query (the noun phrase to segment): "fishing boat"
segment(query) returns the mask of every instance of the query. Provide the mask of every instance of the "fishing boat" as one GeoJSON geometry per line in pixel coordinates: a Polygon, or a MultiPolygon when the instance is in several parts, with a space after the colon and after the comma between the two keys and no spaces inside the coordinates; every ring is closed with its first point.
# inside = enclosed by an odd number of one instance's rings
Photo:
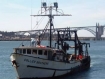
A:
{"type": "Polygon", "coordinates": [[[46,31],[44,28],[44,34],[40,34],[38,39],[36,40],[35,38],[31,38],[31,42],[30,46],[22,45],[16,48],[15,47],[12,54],[11,52],[10,58],[13,66],[17,74],[17,77],[21,79],[25,79],[44,78],[49,78],[58,77],[66,75],[76,74],[78,72],[89,69],[90,67],[90,57],[88,53],[88,47],[90,47],[90,44],[85,42],[83,43],[78,39],[77,30],[70,30],[70,28],[64,29],[58,29],[54,35],[52,31],[54,28],[52,29],[53,25],[54,27],[53,23],[54,16],[70,16],[72,15],[60,14],[62,15],[56,14],[52,14],[52,11],[53,9],[57,11],[58,5],[57,1],[56,3],[55,1],[54,6],[47,6],[45,2],[42,2],[42,7],[40,8],[44,8],[46,12],[48,9],[49,13],[50,14],[38,15],[31,15],[34,16],[47,16],[49,17],[49,21],[50,29],[48,29],[46,30],[49,30],[49,44],[48,46],[44,45],[41,44],[42,38],[44,35],[46,31]],[[55,36],[55,43],[52,42],[52,36],[55,36]],[[69,45],[72,44],[69,42],[73,42],[73,46],[69,45]],[[71,36],[74,35],[74,37],[71,36]],[[52,45],[53,44],[55,45],[52,45]]]}

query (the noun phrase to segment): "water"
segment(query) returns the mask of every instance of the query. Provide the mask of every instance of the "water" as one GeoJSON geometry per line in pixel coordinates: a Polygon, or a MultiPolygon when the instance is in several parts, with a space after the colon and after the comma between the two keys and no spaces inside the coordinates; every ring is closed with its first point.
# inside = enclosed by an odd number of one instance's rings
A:
{"type": "MultiPolygon", "coordinates": [[[[72,76],[67,76],[59,79],[105,79],[105,41],[87,41],[85,42],[89,42],[91,43],[91,47],[89,48],[89,52],[91,56],[91,68],[87,71],[80,73],[77,74],[72,76]]],[[[17,47],[23,42],[19,41],[0,41],[0,79],[16,79],[16,75],[10,61],[10,55],[12,52],[14,47],[17,47]]]]}

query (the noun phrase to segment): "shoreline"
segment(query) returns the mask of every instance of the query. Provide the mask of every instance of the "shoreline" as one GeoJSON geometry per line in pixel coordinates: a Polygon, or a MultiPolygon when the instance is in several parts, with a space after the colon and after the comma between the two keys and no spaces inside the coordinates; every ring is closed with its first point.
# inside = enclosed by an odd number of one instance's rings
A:
{"type": "MultiPolygon", "coordinates": [[[[31,39],[14,39],[16,40],[12,39],[0,39],[0,41],[31,41],[31,39]]],[[[104,41],[105,39],[98,40],[92,39],[81,39],[79,40],[90,41],[104,41]]],[[[47,40],[49,39],[45,39],[43,40],[47,40]]]]}
{"type": "Polygon", "coordinates": [[[18,39],[14,39],[16,40],[12,39],[11,40],[9,39],[3,39],[1,40],[0,38],[0,41],[31,41],[29,40],[18,39]]]}
{"type": "MultiPolygon", "coordinates": [[[[15,39],[7,38],[0,38],[0,41],[31,41],[31,38],[19,38],[15,39]]],[[[79,37],[79,40],[91,41],[92,39],[94,41],[99,40],[100,41],[105,40],[105,38],[97,39],[96,39],[93,37],[79,37]]],[[[43,40],[48,40],[48,38],[44,38],[43,40]]],[[[58,40],[55,38],[53,38],[53,40],[58,40]]],[[[35,39],[36,39],[36,38],[35,37],[35,39]]],[[[73,39],[74,39],[74,38],[73,37],[73,39]]],[[[41,40],[41,39],[40,38],[40,40],[41,40]]]]}

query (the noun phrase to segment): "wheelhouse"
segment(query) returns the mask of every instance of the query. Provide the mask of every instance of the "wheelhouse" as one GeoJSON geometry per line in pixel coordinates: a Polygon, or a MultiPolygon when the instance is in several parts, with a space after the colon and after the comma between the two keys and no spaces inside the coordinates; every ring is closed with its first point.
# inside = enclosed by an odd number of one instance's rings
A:
{"type": "Polygon", "coordinates": [[[16,53],[26,55],[40,58],[49,59],[52,55],[53,51],[49,48],[41,48],[35,47],[37,48],[33,47],[32,48],[26,47],[22,47],[18,48],[14,48],[14,53],[16,53]]]}
{"type": "Polygon", "coordinates": [[[64,52],[65,51],[56,49],[46,48],[32,47],[20,47],[18,48],[14,48],[14,53],[16,53],[29,56],[40,58],[51,60],[59,61],[63,61],[63,58],[64,52]],[[55,56],[54,57],[54,55],[55,55],[55,56]]]}

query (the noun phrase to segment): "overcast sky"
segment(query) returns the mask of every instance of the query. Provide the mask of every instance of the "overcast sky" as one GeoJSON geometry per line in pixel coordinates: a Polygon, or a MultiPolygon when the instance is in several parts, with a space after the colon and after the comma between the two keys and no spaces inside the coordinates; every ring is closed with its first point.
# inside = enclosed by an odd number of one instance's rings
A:
{"type": "MultiPolygon", "coordinates": [[[[54,22],[55,26],[53,26],[57,28],[64,27],[72,27],[91,26],[95,26],[97,21],[101,25],[105,25],[105,0],[42,0],[42,1],[46,1],[48,5],[52,3],[57,1],[59,6],[58,5],[59,9],[62,9],[65,14],[70,14],[73,16],[67,17],[56,17],[54,18],[54,22]]],[[[31,14],[37,14],[39,10],[41,10],[41,0],[0,0],[0,31],[14,31],[31,30],[31,29],[33,30],[42,28],[43,29],[47,23],[48,17],[44,18],[44,22],[38,26],[36,26],[36,25],[41,18],[36,17],[32,17],[32,22],[31,21],[31,14]],[[32,27],[31,24],[31,22],[32,23],[32,27]]],[[[83,32],[87,33],[88,35],[93,36],[90,32],[82,30],[83,31],[79,31],[80,34],[83,34],[83,32]]]]}

